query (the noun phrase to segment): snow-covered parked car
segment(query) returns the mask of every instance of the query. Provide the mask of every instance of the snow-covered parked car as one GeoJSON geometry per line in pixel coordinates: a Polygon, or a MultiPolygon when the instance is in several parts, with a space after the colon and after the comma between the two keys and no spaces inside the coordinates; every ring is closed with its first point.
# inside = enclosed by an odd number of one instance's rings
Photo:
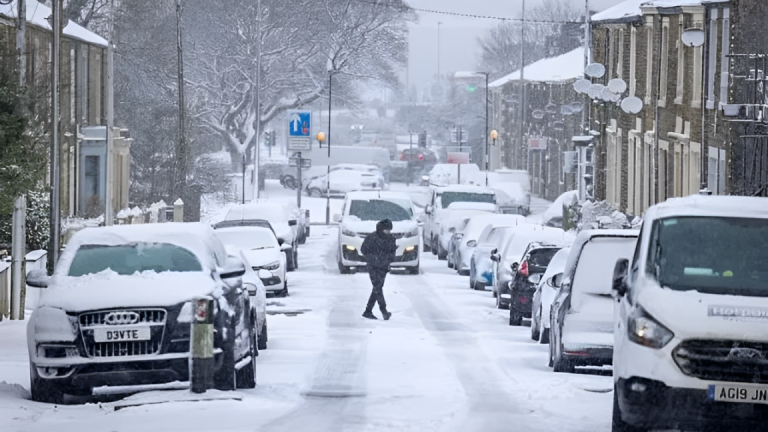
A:
{"type": "Polygon", "coordinates": [[[286,255],[286,267],[287,271],[292,271],[298,268],[298,236],[297,232],[298,220],[296,215],[289,206],[278,204],[256,203],[250,203],[246,204],[236,204],[230,209],[225,218],[225,222],[247,221],[254,220],[267,220],[274,231],[281,248],[284,244],[291,247],[282,249],[286,255]]]}
{"type": "Polygon", "coordinates": [[[266,289],[262,280],[270,277],[270,272],[266,270],[262,270],[254,271],[249,262],[245,258],[244,254],[241,254],[245,265],[245,272],[242,277],[243,283],[243,287],[247,290],[250,297],[250,304],[254,314],[254,325],[257,336],[257,346],[258,350],[266,350],[268,343],[267,319],[266,306],[266,289]]]}
{"type": "Polygon", "coordinates": [[[485,176],[476,164],[456,164],[440,163],[434,165],[427,176],[429,184],[438,187],[445,187],[458,184],[467,185],[485,185],[485,176]]]}
{"type": "Polygon", "coordinates": [[[325,174],[310,180],[307,184],[305,189],[308,195],[314,197],[344,197],[348,192],[384,190],[388,188],[383,176],[376,172],[361,171],[353,170],[341,169],[339,170],[332,170],[329,174],[325,174]]]}
{"type": "Polygon", "coordinates": [[[635,249],[638,236],[638,232],[634,230],[585,230],[578,235],[572,246],[564,271],[561,287],[551,309],[550,338],[550,361],[556,372],[573,372],[576,366],[599,366],[612,364],[614,335],[614,306],[611,294],[614,265],[617,259],[630,259],[635,249]]]}
{"type": "Polygon", "coordinates": [[[262,274],[263,278],[260,278],[266,289],[270,294],[288,296],[288,284],[286,276],[286,257],[284,252],[290,248],[287,244],[280,245],[272,232],[265,228],[255,227],[233,227],[231,228],[223,228],[215,230],[215,235],[224,245],[229,255],[242,255],[249,268],[257,272],[264,270],[270,274],[262,274]]]}
{"type": "Polygon", "coordinates": [[[547,209],[542,216],[541,223],[548,226],[562,228],[563,222],[563,207],[571,205],[578,200],[578,191],[569,191],[560,195],[547,209]]]}
{"type": "MultiPolygon", "coordinates": [[[[523,208],[523,214],[527,215],[530,213],[531,179],[530,174],[525,170],[513,170],[505,168],[501,168],[487,174],[488,178],[488,184],[492,187],[496,187],[499,185],[506,190],[509,183],[516,183],[521,187],[525,196],[524,202],[527,202],[528,206],[523,208]]],[[[515,197],[518,192],[513,192],[511,196],[515,197]]]]}
{"type": "Polygon", "coordinates": [[[522,257],[518,268],[509,284],[510,301],[509,306],[510,313],[509,326],[521,326],[524,318],[532,318],[532,309],[533,297],[537,287],[547,269],[552,258],[564,246],[538,241],[529,245],[522,257]]]}
{"type": "Polygon", "coordinates": [[[359,267],[365,267],[365,259],[360,252],[364,239],[375,232],[377,222],[384,219],[390,219],[393,224],[392,235],[396,238],[397,248],[395,260],[391,265],[392,268],[402,268],[411,274],[418,274],[420,266],[420,227],[414,217],[415,209],[410,197],[407,193],[389,192],[352,192],[347,195],[342,208],[342,213],[334,215],[334,221],[340,224],[337,254],[337,262],[340,273],[347,274],[359,267]]]}
{"type": "Polygon", "coordinates": [[[488,225],[495,226],[503,225],[510,226],[523,224],[527,224],[526,218],[520,215],[504,214],[479,214],[469,218],[468,222],[460,232],[461,236],[453,247],[453,253],[449,263],[449,267],[454,267],[460,275],[465,276],[470,275],[471,259],[474,248],[477,246],[480,235],[488,225]]]}
{"type": "Polygon", "coordinates": [[[768,397],[768,378],[766,374],[768,335],[765,330],[768,314],[768,269],[765,264],[768,241],[768,201],[760,197],[692,196],[672,199],[647,209],[637,247],[632,258],[615,261],[612,293],[617,317],[614,324],[613,378],[614,382],[613,431],[683,430],[756,431],[765,429],[768,397]]]}
{"type": "Polygon", "coordinates": [[[470,259],[470,269],[469,280],[470,288],[477,290],[485,290],[488,285],[493,286],[493,262],[491,259],[491,255],[494,250],[501,250],[518,225],[528,225],[515,222],[510,225],[499,224],[501,226],[490,225],[486,227],[482,233],[478,236],[477,245],[473,248],[472,255],[470,259]]]}
{"type": "Polygon", "coordinates": [[[200,224],[170,224],[134,225],[84,229],[73,236],[62,254],[51,278],[42,269],[29,272],[27,283],[31,286],[42,288],[39,303],[29,320],[27,328],[31,391],[34,400],[61,404],[67,395],[91,395],[94,388],[108,386],[141,386],[145,389],[157,384],[189,381],[190,325],[196,312],[195,297],[208,297],[214,300],[214,335],[215,369],[214,384],[217,389],[251,388],[255,386],[256,337],[248,292],[242,289],[242,278],[245,268],[241,259],[229,256],[211,227],[200,224]]]}
{"type": "Polygon", "coordinates": [[[521,184],[512,182],[501,182],[490,186],[497,192],[497,203],[501,213],[510,214],[517,214],[527,216],[530,212],[530,202],[531,200],[530,193],[526,192],[521,184]]]}
{"type": "Polygon", "coordinates": [[[476,186],[469,186],[456,185],[444,187],[433,187],[431,191],[431,197],[423,215],[424,227],[423,233],[425,250],[429,249],[441,259],[446,259],[450,240],[452,236],[451,228],[455,229],[466,218],[482,213],[498,213],[498,208],[495,203],[496,195],[494,189],[476,186]]]}
{"type": "Polygon", "coordinates": [[[512,294],[510,290],[510,285],[518,271],[525,253],[531,243],[537,242],[553,244],[567,244],[570,237],[561,229],[554,228],[537,225],[521,225],[512,230],[508,238],[506,238],[502,248],[492,251],[491,255],[493,276],[492,292],[496,300],[496,307],[500,309],[507,309],[512,300],[512,294]]]}
{"type": "Polygon", "coordinates": [[[551,308],[562,282],[562,277],[571,247],[566,247],[559,250],[554,256],[547,267],[546,271],[539,282],[533,297],[531,305],[532,316],[531,321],[531,338],[543,344],[549,343],[550,316],[551,308]]]}

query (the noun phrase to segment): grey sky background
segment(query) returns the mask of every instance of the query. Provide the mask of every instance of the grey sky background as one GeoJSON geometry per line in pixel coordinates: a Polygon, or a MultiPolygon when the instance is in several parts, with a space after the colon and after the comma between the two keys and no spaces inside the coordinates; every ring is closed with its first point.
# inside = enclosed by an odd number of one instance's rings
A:
{"type": "MultiPolygon", "coordinates": [[[[419,21],[410,25],[409,46],[409,67],[403,74],[403,81],[421,90],[437,72],[438,64],[438,22],[443,22],[440,26],[440,69],[443,74],[458,71],[472,71],[476,68],[479,50],[478,38],[494,27],[499,24],[500,20],[469,18],[422,12],[418,12],[419,21]]],[[[412,7],[467,14],[519,18],[521,14],[522,0],[406,0],[412,7]]],[[[619,3],[624,0],[589,0],[591,10],[600,11],[619,3]]],[[[540,0],[526,0],[526,11],[538,5],[540,0]]],[[[583,10],[585,0],[571,0],[583,10]]]]}

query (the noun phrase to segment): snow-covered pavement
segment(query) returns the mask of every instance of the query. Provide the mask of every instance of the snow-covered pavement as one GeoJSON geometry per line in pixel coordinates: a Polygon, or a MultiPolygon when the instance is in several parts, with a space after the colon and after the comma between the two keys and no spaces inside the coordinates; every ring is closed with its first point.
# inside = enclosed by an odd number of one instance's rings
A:
{"type": "Polygon", "coordinates": [[[145,393],[118,401],[56,407],[27,400],[29,385],[24,323],[4,321],[0,325],[0,421],[3,431],[80,431],[86,423],[92,431],[295,431],[300,430],[349,431],[488,431],[492,430],[567,431],[609,430],[612,380],[609,376],[556,374],[546,367],[546,346],[531,342],[528,328],[509,328],[505,311],[495,310],[489,293],[470,290],[465,277],[459,277],[431,255],[425,255],[421,276],[389,275],[384,291],[394,316],[391,321],[370,321],[360,317],[371,286],[365,273],[340,276],[328,254],[335,232],[335,227],[313,227],[312,237],[300,251],[301,268],[290,275],[291,297],[269,300],[269,348],[258,357],[258,388],[231,393],[209,392],[204,402],[190,402],[188,390],[145,393]]]}

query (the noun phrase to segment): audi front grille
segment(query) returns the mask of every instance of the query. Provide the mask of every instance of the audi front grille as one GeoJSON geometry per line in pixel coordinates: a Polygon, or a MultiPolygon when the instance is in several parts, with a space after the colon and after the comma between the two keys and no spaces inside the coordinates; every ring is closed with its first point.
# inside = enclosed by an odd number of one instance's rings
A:
{"type": "Polygon", "coordinates": [[[93,358],[116,357],[126,357],[157,354],[161,348],[166,322],[167,311],[163,309],[125,309],[89,312],[83,313],[79,316],[80,329],[87,355],[93,358]],[[109,328],[120,325],[141,325],[150,327],[150,340],[113,342],[94,342],[94,328],[109,328]]]}

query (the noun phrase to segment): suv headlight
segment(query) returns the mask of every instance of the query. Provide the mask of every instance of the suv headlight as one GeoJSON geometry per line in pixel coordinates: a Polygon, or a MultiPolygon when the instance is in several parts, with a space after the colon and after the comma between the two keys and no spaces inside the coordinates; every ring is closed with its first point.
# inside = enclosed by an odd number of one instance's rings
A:
{"type": "Polygon", "coordinates": [[[342,235],[347,236],[353,237],[357,236],[357,233],[346,229],[342,229],[342,235]]]}
{"type": "Polygon", "coordinates": [[[628,335],[629,339],[633,342],[641,345],[656,349],[662,348],[668,344],[674,336],[674,333],[641,309],[637,309],[629,316],[627,325],[628,335]]]}
{"type": "Polygon", "coordinates": [[[266,270],[270,270],[270,271],[279,269],[280,264],[279,260],[265,265],[254,267],[253,266],[253,270],[257,272],[262,269],[266,270]]]}

